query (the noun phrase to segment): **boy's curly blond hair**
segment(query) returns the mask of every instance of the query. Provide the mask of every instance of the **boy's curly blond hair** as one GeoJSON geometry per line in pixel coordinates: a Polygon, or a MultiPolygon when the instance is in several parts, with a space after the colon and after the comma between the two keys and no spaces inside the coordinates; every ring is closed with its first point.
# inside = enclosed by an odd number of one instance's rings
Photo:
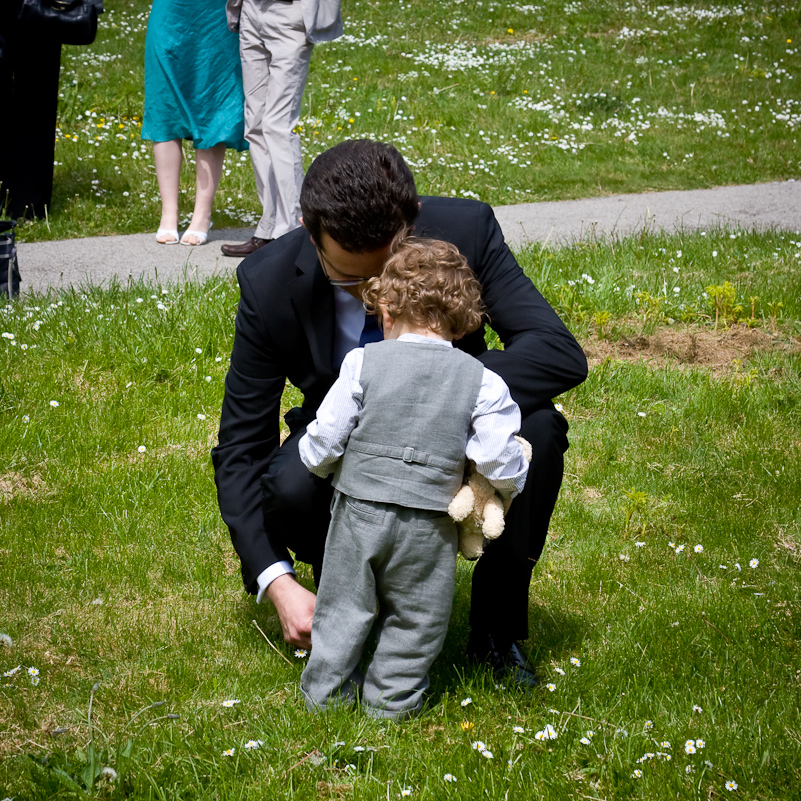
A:
{"type": "Polygon", "coordinates": [[[481,287],[465,258],[453,244],[433,239],[410,237],[400,242],[388,260],[380,276],[374,277],[366,283],[362,298],[367,311],[381,317],[379,306],[383,306],[393,319],[402,318],[419,327],[428,329],[456,340],[474,331],[481,325],[484,310],[481,298],[481,287]]]}

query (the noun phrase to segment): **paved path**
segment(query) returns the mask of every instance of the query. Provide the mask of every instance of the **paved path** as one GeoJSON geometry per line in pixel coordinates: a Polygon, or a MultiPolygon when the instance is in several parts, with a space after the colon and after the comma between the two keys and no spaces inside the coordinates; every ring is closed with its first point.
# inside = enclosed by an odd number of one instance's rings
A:
{"type": "MultiPolygon", "coordinates": [[[[597,199],[523,204],[497,207],[495,211],[507,240],[514,248],[536,241],[559,245],[590,236],[602,238],[627,236],[641,230],[687,231],[725,226],[762,230],[773,229],[801,232],[801,184],[801,180],[699,190],[620,195],[597,199]]],[[[18,248],[23,292],[78,285],[83,283],[104,284],[116,277],[125,283],[131,277],[166,283],[200,278],[233,269],[240,260],[221,256],[219,243],[245,241],[252,233],[251,229],[213,230],[208,245],[194,248],[157,245],[152,233],[22,244],[18,248]]]]}

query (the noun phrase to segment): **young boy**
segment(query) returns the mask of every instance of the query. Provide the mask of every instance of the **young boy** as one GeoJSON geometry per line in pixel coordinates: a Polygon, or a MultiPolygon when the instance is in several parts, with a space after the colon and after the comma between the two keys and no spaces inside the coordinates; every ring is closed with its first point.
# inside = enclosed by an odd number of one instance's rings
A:
{"type": "Polygon", "coordinates": [[[364,307],[381,321],[385,339],[348,352],[336,380],[298,446],[302,461],[318,477],[333,474],[335,492],[313,622],[311,655],[300,684],[310,712],[354,700],[358,691],[365,711],[377,718],[402,718],[420,711],[429,669],[444,644],[451,609],[458,538],[447,508],[460,486],[467,457],[507,500],[523,490],[528,467],[519,443],[513,438],[520,426],[520,411],[503,380],[471,356],[453,347],[451,342],[477,329],[482,322],[481,287],[455,246],[436,240],[406,239],[389,259],[381,276],[369,280],[363,293],[364,307]],[[370,631],[378,642],[370,665],[362,677],[358,664],[370,631]]]}

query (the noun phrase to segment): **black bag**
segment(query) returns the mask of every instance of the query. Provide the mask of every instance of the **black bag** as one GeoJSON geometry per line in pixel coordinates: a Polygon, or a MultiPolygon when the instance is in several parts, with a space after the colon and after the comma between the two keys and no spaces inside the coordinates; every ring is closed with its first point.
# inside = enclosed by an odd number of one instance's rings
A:
{"type": "Polygon", "coordinates": [[[26,28],[31,35],[41,35],[64,44],[79,45],[90,45],[96,38],[98,13],[102,12],[102,0],[97,3],[92,0],[23,0],[18,17],[19,26],[26,28]]]}
{"type": "Polygon", "coordinates": [[[0,220],[0,297],[11,299],[16,298],[19,293],[20,280],[15,242],[15,232],[16,222],[12,220],[0,220]]]}

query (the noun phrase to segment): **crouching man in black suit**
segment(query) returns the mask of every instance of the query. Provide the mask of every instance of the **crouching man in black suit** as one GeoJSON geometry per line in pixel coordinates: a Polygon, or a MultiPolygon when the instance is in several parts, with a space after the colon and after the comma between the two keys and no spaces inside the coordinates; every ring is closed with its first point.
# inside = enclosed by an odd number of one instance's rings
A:
{"type": "Polygon", "coordinates": [[[217,445],[212,452],[220,508],[241,563],[245,588],[261,602],[266,596],[276,607],[287,643],[308,648],[316,596],[295,581],[291,557],[311,564],[317,581],[322,563],[332,490],[330,482],[312,475],[299,460],[298,441],[336,377],[346,352],[375,337],[375,321],[367,317],[360,300],[363,281],[380,273],[395,238],[402,232],[449,241],[459,248],[480,281],[490,324],[504,345],[504,350],[487,350],[481,330],[455,343],[502,377],[522,411],[521,435],[533,445],[533,456],[524,492],[513,502],[503,535],[491,544],[475,566],[472,587],[469,653],[492,667],[498,676],[528,687],[537,682],[517,644],[528,635],[528,592],[532,568],[541,554],[562,479],[568,424],[550,400],[586,379],[587,362],[577,342],[518,265],[489,206],[477,201],[436,197],[418,197],[413,176],[399,153],[391,146],[366,140],[345,141],[317,157],[305,177],[301,194],[302,226],[249,256],[237,269],[241,295],[217,445]],[[279,438],[279,406],[287,379],[304,394],[303,405],[284,415],[290,433],[282,444],[279,438]]]}

